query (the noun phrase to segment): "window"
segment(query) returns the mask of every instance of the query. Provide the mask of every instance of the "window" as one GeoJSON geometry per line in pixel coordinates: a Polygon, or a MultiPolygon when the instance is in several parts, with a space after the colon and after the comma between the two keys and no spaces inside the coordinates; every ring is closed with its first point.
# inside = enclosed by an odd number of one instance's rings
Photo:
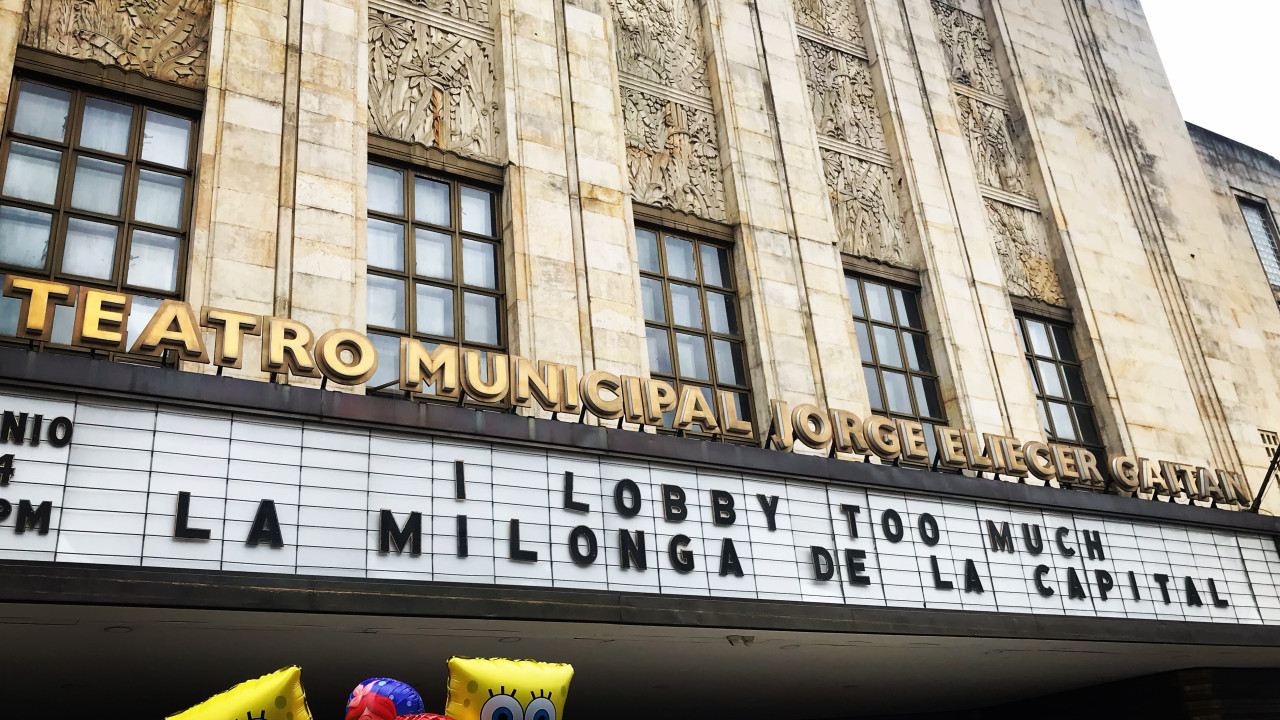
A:
{"type": "Polygon", "coordinates": [[[367,186],[367,322],[370,338],[380,355],[379,370],[367,385],[370,390],[398,391],[399,338],[405,336],[421,339],[430,350],[443,343],[485,351],[503,351],[506,346],[503,267],[495,193],[476,184],[369,163],[367,186]]]}
{"type": "MultiPolygon", "coordinates": [[[[192,199],[195,123],[190,117],[123,98],[21,78],[14,85],[0,156],[0,275],[9,272],[135,294],[128,329],[131,344],[163,298],[180,298],[183,294],[192,199]]],[[[75,308],[59,306],[55,311],[52,345],[70,344],[75,308]]],[[[0,334],[12,335],[16,329],[18,300],[0,300],[0,334]]]]}
{"type": "Polygon", "coordinates": [[[1023,316],[1017,318],[1019,334],[1036,391],[1040,421],[1050,442],[1082,446],[1100,456],[1104,452],[1084,383],[1081,366],[1070,337],[1070,327],[1064,324],[1023,316]]]}
{"type": "Polygon", "coordinates": [[[1280,252],[1277,248],[1277,232],[1269,210],[1266,204],[1239,197],[1238,202],[1267,277],[1272,286],[1280,287],[1280,252]]]}
{"type": "MultiPolygon", "coordinates": [[[[641,274],[642,305],[646,324],[646,339],[651,375],[665,380],[676,387],[695,386],[700,388],[711,407],[715,409],[718,390],[730,391],[737,407],[728,409],[741,418],[751,418],[748,375],[743,352],[741,323],[730,247],[725,244],[638,227],[636,235],[641,274]]],[[[669,412],[663,423],[670,427],[671,417],[669,412]]]]}
{"type": "Polygon", "coordinates": [[[1269,464],[1276,453],[1278,447],[1280,447],[1280,435],[1273,431],[1263,430],[1259,430],[1267,463],[1269,464]]]}
{"type": "Polygon", "coordinates": [[[945,410],[940,399],[936,367],[932,360],[916,291],[876,280],[847,275],[846,282],[871,410],[888,417],[918,420],[923,424],[930,457],[935,457],[937,449],[934,425],[947,425],[945,410]]]}

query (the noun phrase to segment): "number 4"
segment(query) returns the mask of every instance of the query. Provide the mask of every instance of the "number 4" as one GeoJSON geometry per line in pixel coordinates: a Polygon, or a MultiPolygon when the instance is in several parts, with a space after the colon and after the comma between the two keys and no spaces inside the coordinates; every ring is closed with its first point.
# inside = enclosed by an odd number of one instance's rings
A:
{"type": "Polygon", "coordinates": [[[14,458],[14,454],[6,454],[0,457],[0,487],[7,486],[14,473],[13,464],[14,458]]]}

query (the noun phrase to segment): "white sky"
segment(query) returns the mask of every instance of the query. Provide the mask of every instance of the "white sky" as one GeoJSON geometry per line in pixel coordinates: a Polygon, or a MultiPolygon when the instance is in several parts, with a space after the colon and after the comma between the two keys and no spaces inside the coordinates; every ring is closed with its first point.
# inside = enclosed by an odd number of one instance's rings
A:
{"type": "Polygon", "coordinates": [[[1280,0],[1141,0],[1184,119],[1280,158],[1280,0]]]}

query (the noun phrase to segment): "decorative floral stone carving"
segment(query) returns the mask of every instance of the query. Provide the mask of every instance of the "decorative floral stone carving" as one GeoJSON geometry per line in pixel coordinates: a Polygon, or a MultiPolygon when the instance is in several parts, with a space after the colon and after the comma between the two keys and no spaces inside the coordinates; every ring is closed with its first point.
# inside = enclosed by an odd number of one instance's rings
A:
{"type": "Polygon", "coordinates": [[[936,30],[945,51],[950,69],[950,76],[953,81],[998,96],[1004,97],[1004,89],[985,22],[982,18],[963,11],[941,0],[932,0],[936,30]]]}
{"type": "Polygon", "coordinates": [[[627,147],[627,163],[633,197],[639,202],[689,213],[709,219],[725,218],[724,190],[720,174],[714,115],[704,111],[634,89],[623,87],[624,131],[627,147]]]}
{"type": "Polygon", "coordinates": [[[491,48],[484,43],[419,22],[374,10],[369,13],[370,76],[369,103],[369,131],[389,138],[418,143],[484,159],[494,159],[499,133],[496,83],[491,48]]]}
{"type": "Polygon", "coordinates": [[[852,0],[794,0],[793,4],[798,24],[831,37],[860,45],[864,44],[859,20],[853,6],[852,0]]]}
{"type": "Polygon", "coordinates": [[[701,28],[700,11],[696,0],[613,0],[612,4],[617,38],[617,60],[620,71],[670,87],[705,97],[711,97],[701,28]]]}
{"type": "Polygon", "coordinates": [[[27,0],[20,44],[71,57],[92,60],[107,66],[114,66],[160,80],[194,88],[203,88],[205,83],[212,0],[27,0]]]}
{"type": "Polygon", "coordinates": [[[1062,289],[1050,255],[1044,220],[1038,213],[990,199],[985,199],[988,229],[996,240],[996,247],[1010,292],[1057,305],[1065,304],[1062,289]]]}
{"type": "Polygon", "coordinates": [[[489,14],[489,0],[409,0],[415,5],[454,16],[461,19],[489,26],[490,21],[489,14]]]}
{"type": "Polygon", "coordinates": [[[842,252],[875,259],[890,263],[901,263],[906,242],[902,218],[903,201],[899,196],[901,181],[895,181],[889,168],[862,160],[833,150],[823,149],[822,154],[824,174],[829,190],[834,222],[842,252]]]}
{"type": "Polygon", "coordinates": [[[955,98],[962,130],[968,143],[979,182],[1011,193],[1028,194],[1029,180],[1025,159],[1013,139],[1014,133],[1010,118],[1004,110],[957,93],[955,98]]]}
{"type": "Polygon", "coordinates": [[[865,147],[882,151],[886,149],[883,128],[876,110],[871,76],[867,63],[860,58],[801,37],[800,43],[805,62],[803,68],[810,95],[812,111],[819,133],[865,147]]]}

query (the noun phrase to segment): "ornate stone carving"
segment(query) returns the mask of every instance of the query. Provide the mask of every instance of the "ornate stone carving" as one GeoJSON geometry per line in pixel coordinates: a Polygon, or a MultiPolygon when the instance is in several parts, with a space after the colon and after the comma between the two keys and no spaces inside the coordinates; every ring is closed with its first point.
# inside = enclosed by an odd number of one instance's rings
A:
{"type": "Polygon", "coordinates": [[[75,58],[86,59],[140,73],[149,77],[193,88],[203,88],[205,83],[212,0],[27,0],[20,44],[75,58]]]}
{"type": "Polygon", "coordinates": [[[491,48],[484,43],[419,22],[374,10],[369,13],[369,48],[370,56],[369,123],[371,132],[390,138],[437,147],[464,155],[490,160],[495,157],[499,132],[497,94],[491,48]]]}
{"type": "Polygon", "coordinates": [[[1037,213],[990,199],[985,199],[988,229],[996,240],[996,247],[1010,292],[1057,305],[1064,305],[1064,299],[1058,276],[1053,266],[1043,218],[1037,213]]]}
{"type": "Polygon", "coordinates": [[[902,219],[902,209],[905,204],[899,196],[901,181],[895,181],[889,168],[862,160],[833,150],[821,149],[823,168],[829,191],[834,223],[842,252],[897,264],[902,263],[906,241],[902,219]]]}
{"type": "Polygon", "coordinates": [[[451,15],[461,19],[485,25],[490,25],[489,8],[489,0],[409,0],[415,5],[451,15]]]}
{"type": "Polygon", "coordinates": [[[1004,110],[957,93],[955,98],[962,130],[965,134],[979,182],[1014,193],[1028,194],[1029,177],[1024,157],[1014,141],[1014,132],[1010,118],[1004,110]]]}
{"type": "Polygon", "coordinates": [[[853,6],[852,0],[794,0],[793,4],[798,24],[826,35],[860,45],[864,44],[859,20],[853,6]]]}
{"type": "Polygon", "coordinates": [[[865,147],[883,151],[887,149],[880,119],[876,110],[871,76],[866,60],[801,37],[800,43],[805,62],[803,68],[810,95],[812,111],[819,133],[865,147]]]}
{"type": "Polygon", "coordinates": [[[950,76],[953,81],[998,96],[1004,97],[1003,84],[995,58],[991,41],[983,18],[967,13],[940,0],[932,0],[936,28],[950,67],[950,76]]]}
{"type": "Polygon", "coordinates": [[[711,97],[701,29],[700,11],[696,0],[613,0],[612,4],[617,38],[617,59],[619,70],[666,86],[705,97],[711,97]]]}
{"type": "Polygon", "coordinates": [[[719,220],[725,218],[724,191],[720,173],[714,116],[710,113],[630,88],[623,87],[624,131],[627,147],[627,163],[633,197],[639,202],[689,213],[706,218],[719,220]]]}

